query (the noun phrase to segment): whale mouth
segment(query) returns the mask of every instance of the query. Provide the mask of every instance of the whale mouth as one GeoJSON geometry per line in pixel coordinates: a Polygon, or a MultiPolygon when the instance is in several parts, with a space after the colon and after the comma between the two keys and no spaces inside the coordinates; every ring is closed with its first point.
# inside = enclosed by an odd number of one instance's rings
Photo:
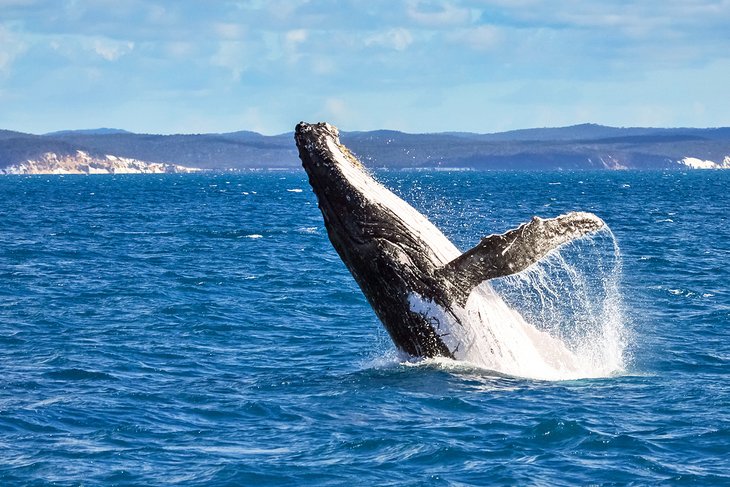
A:
{"type": "Polygon", "coordinates": [[[346,203],[351,203],[354,196],[364,197],[351,179],[369,178],[363,165],[350,151],[347,147],[341,144],[339,138],[339,129],[325,122],[314,124],[300,123],[296,126],[295,137],[304,169],[307,173],[313,189],[318,196],[332,198],[337,195],[346,195],[346,203]]]}

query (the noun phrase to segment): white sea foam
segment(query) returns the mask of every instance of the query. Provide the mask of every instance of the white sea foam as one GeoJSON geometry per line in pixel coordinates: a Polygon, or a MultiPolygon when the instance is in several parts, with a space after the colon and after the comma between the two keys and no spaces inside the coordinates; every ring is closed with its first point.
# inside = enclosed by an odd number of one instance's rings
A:
{"type": "Polygon", "coordinates": [[[621,262],[620,251],[614,236],[607,227],[593,236],[585,237],[552,252],[545,258],[521,273],[503,278],[495,283],[501,295],[516,310],[536,329],[553,337],[555,341],[535,342],[541,356],[552,355],[557,351],[562,354],[566,351],[573,357],[562,363],[545,377],[566,379],[586,377],[601,377],[621,373],[626,367],[628,359],[627,352],[628,334],[620,290],[621,262]]]}
{"type": "Polygon", "coordinates": [[[626,364],[625,352],[627,339],[618,283],[620,276],[620,254],[612,234],[606,229],[598,237],[586,238],[550,253],[547,257],[521,273],[495,280],[494,287],[485,282],[474,290],[464,307],[455,307],[447,311],[432,302],[413,293],[409,298],[411,309],[427,317],[457,359],[483,369],[512,376],[548,380],[567,380],[580,378],[609,376],[623,371],[626,364]]]}

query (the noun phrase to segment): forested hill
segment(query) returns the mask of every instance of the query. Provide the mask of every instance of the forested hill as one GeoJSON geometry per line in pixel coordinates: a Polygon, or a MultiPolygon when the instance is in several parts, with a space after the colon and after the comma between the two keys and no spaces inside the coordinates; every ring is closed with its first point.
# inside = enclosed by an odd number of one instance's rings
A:
{"type": "MultiPolygon", "coordinates": [[[[699,129],[693,128],[619,128],[588,124],[568,127],[528,129],[489,134],[455,132],[426,134],[410,134],[396,131],[342,132],[341,140],[370,167],[409,168],[456,168],[529,170],[552,169],[579,170],[604,169],[681,169],[689,167],[730,167],[730,128],[699,129]]],[[[100,159],[108,155],[144,161],[216,170],[258,168],[290,168],[300,166],[292,133],[270,136],[248,131],[217,134],[192,134],[170,135],[137,134],[115,129],[96,129],[80,131],[63,131],[39,136],[0,129],[0,170],[38,159],[51,152],[59,157],[72,156],[80,151],[100,159]]]]}

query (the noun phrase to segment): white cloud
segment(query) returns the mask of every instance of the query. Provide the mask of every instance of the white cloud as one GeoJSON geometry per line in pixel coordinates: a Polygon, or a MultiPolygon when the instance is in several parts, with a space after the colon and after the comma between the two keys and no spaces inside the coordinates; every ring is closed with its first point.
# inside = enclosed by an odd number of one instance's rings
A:
{"type": "Polygon", "coordinates": [[[220,43],[217,51],[211,60],[211,64],[228,70],[230,71],[232,76],[235,81],[240,81],[243,73],[249,68],[248,59],[247,46],[245,42],[239,41],[225,41],[220,43]]]}
{"type": "Polygon", "coordinates": [[[169,19],[170,15],[169,11],[164,6],[160,5],[150,4],[148,8],[147,18],[149,22],[156,23],[165,22],[169,19]]]}
{"type": "Polygon", "coordinates": [[[118,41],[102,38],[97,38],[87,41],[87,47],[107,61],[114,61],[134,50],[134,42],[128,41],[118,41]]]}
{"type": "Polygon", "coordinates": [[[195,46],[193,43],[185,41],[177,41],[173,42],[169,42],[165,44],[166,52],[172,57],[176,59],[185,59],[191,57],[195,52],[195,46]]]}
{"type": "Polygon", "coordinates": [[[291,45],[295,45],[303,42],[307,40],[308,36],[308,31],[304,29],[297,29],[288,31],[285,35],[285,39],[287,43],[291,45]]]}
{"type": "Polygon", "coordinates": [[[389,48],[398,51],[403,51],[409,47],[414,41],[413,37],[409,30],[402,28],[395,28],[387,31],[378,33],[368,36],[365,40],[365,45],[370,46],[377,46],[389,48]]]}
{"type": "Polygon", "coordinates": [[[330,75],[337,72],[337,65],[334,60],[328,57],[322,56],[318,56],[312,61],[311,68],[313,73],[319,75],[330,75]]]}
{"type": "Polygon", "coordinates": [[[13,61],[24,52],[26,51],[27,45],[20,38],[4,27],[0,24],[0,73],[7,72],[10,68],[13,61]]]}
{"type": "Polygon", "coordinates": [[[332,97],[326,99],[324,105],[324,114],[328,120],[333,120],[335,124],[343,120],[346,120],[348,116],[348,112],[347,107],[343,99],[338,98],[332,97]]]}
{"type": "Polygon", "coordinates": [[[712,26],[724,26],[730,19],[730,0],[671,0],[632,2],[617,0],[609,0],[601,2],[586,2],[575,0],[566,0],[559,2],[530,2],[529,7],[514,0],[487,0],[480,2],[486,19],[492,14],[498,13],[508,18],[534,27],[581,28],[608,29],[614,34],[635,33],[658,35],[657,30],[666,31],[677,29],[702,29],[712,26]]]}
{"type": "Polygon", "coordinates": [[[132,41],[123,41],[100,37],[76,35],[61,35],[47,38],[47,46],[71,60],[79,60],[81,57],[86,58],[86,52],[92,52],[101,58],[110,62],[115,61],[133,51],[136,44],[132,41]]]}
{"type": "Polygon", "coordinates": [[[31,6],[37,2],[37,0],[0,0],[0,8],[18,7],[27,7],[31,6]]]}
{"type": "Polygon", "coordinates": [[[502,39],[502,36],[499,28],[489,25],[483,25],[465,29],[450,34],[448,38],[453,42],[464,45],[472,49],[482,51],[490,50],[496,47],[502,39]]]}
{"type": "Polygon", "coordinates": [[[233,23],[227,22],[218,22],[213,25],[213,29],[217,36],[222,39],[229,40],[235,40],[240,39],[244,35],[245,31],[244,27],[240,24],[233,23]]]}
{"type": "Polygon", "coordinates": [[[291,30],[286,32],[283,37],[283,49],[287,56],[288,62],[293,63],[299,60],[300,57],[299,52],[299,46],[305,43],[310,35],[306,29],[297,29],[295,30],[291,30]]]}
{"type": "Polygon", "coordinates": [[[409,0],[407,6],[407,14],[408,18],[419,25],[431,27],[447,27],[466,24],[471,21],[472,14],[470,9],[463,7],[455,6],[451,3],[445,3],[439,2],[435,4],[432,2],[425,2],[418,0],[409,0]]]}

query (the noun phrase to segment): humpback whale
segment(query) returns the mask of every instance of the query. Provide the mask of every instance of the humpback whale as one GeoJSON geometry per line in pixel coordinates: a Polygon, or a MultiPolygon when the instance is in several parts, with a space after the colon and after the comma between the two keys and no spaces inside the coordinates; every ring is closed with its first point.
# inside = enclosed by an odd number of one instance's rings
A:
{"type": "Polygon", "coordinates": [[[446,357],[470,362],[505,374],[543,378],[560,377],[580,367],[579,358],[560,341],[529,323],[494,291],[488,280],[523,271],[553,250],[575,239],[605,227],[598,216],[584,212],[572,212],[549,219],[534,217],[528,222],[503,234],[486,236],[470,250],[462,252],[422,214],[373,178],[358,159],[340,142],[338,128],[326,123],[309,124],[302,122],[296,126],[295,138],[301,160],[318,203],[330,241],[359,286],[397,348],[412,357],[446,357]]]}

